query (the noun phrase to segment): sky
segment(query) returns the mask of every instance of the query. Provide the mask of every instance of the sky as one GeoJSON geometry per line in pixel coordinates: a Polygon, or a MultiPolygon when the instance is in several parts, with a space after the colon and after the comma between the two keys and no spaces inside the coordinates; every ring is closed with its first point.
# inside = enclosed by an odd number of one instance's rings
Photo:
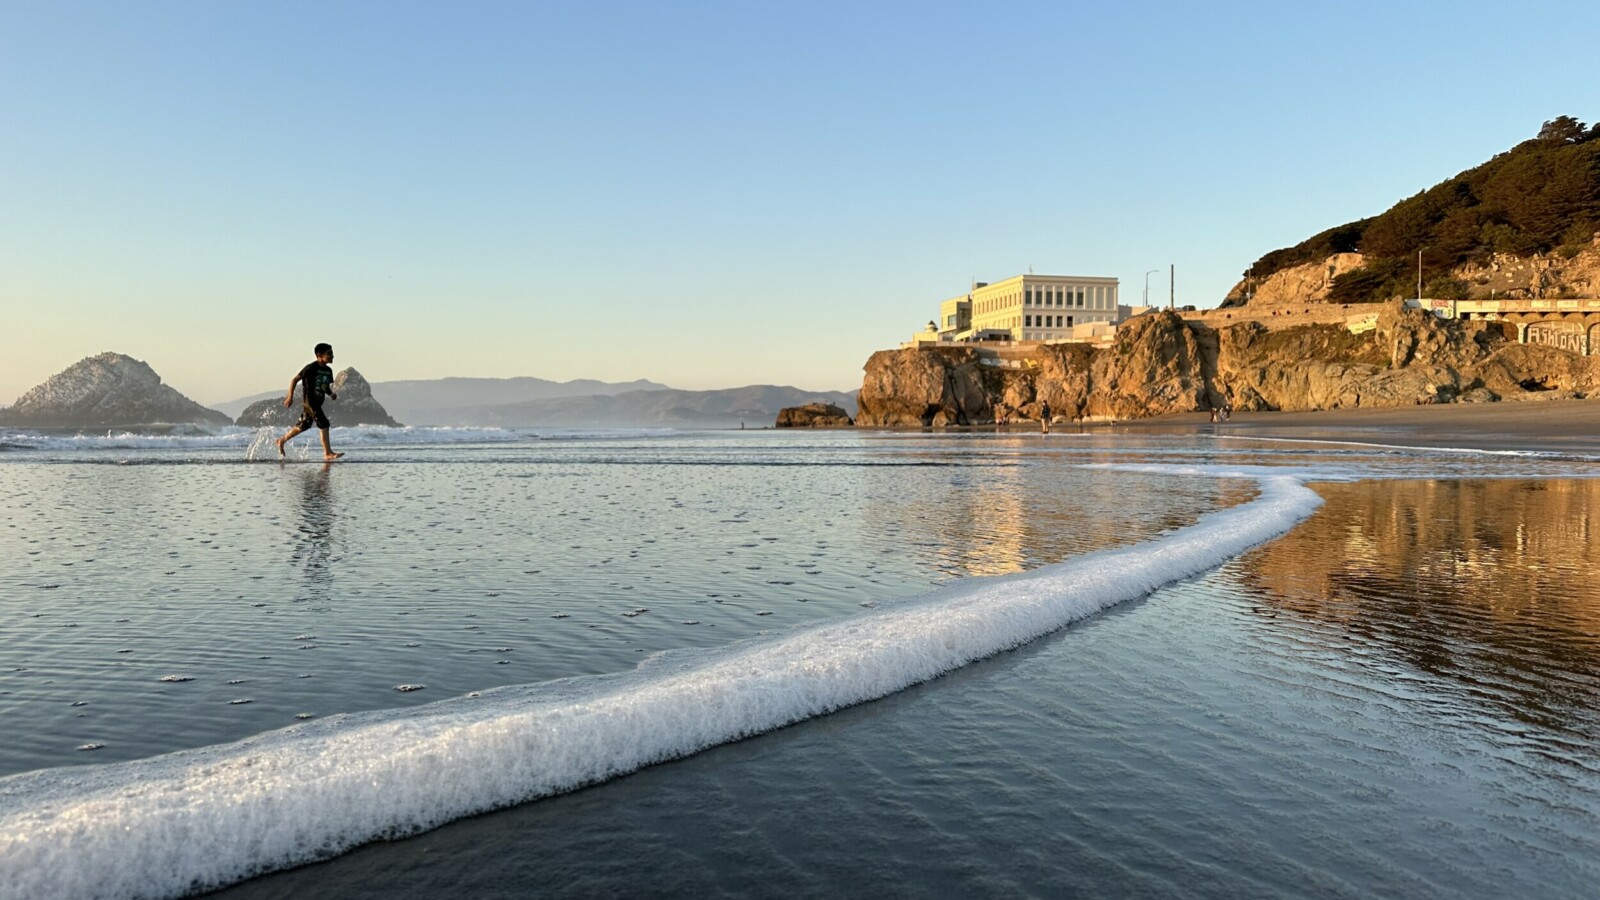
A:
{"type": "Polygon", "coordinates": [[[1590,48],[1600,31],[1600,2],[1038,2],[336,2],[57,2],[0,7],[0,405],[84,357],[111,350],[146,361],[172,386],[204,404],[285,388],[320,340],[372,381],[463,376],[657,381],[686,390],[783,383],[809,390],[855,390],[868,355],[904,341],[972,283],[1033,272],[1119,277],[1123,303],[1168,302],[1214,307],[1255,258],[1337,224],[1370,215],[1515,145],[1556,115],[1600,119],[1590,48]]]}

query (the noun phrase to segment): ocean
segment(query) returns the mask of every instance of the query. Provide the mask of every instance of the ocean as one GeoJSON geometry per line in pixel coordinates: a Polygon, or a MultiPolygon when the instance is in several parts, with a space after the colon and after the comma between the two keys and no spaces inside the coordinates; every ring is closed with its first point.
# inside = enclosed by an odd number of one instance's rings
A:
{"type": "Polygon", "coordinates": [[[346,459],[323,465],[310,435],[280,464],[264,431],[75,435],[0,431],[0,897],[176,896],[216,889],[233,896],[1248,896],[1589,897],[1600,876],[1600,587],[1600,457],[1550,453],[1277,440],[1201,427],[1183,431],[1092,429],[1064,433],[724,432],[360,428],[334,432],[346,459]]]}

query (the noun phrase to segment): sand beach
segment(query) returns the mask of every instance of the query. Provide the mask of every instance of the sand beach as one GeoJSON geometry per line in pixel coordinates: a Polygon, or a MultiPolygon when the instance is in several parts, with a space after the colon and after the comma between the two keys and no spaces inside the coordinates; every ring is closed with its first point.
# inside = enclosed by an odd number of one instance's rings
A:
{"type": "Polygon", "coordinates": [[[1118,422],[1115,427],[1128,430],[1213,432],[1243,437],[1391,444],[1422,447],[1515,451],[1600,453],[1600,400],[1527,400],[1505,402],[1441,404],[1398,408],[1350,409],[1298,412],[1269,412],[1235,413],[1227,423],[1210,423],[1208,414],[1198,413],[1118,422]]]}

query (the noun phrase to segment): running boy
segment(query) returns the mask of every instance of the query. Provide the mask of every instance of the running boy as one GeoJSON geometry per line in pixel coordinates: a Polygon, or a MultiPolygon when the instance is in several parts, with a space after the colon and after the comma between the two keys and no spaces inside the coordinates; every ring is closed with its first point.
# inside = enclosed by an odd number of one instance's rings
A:
{"type": "Polygon", "coordinates": [[[345,454],[332,451],[330,440],[330,423],[322,408],[323,398],[338,399],[332,388],[334,375],[330,365],[334,357],[332,346],[326,343],[319,343],[314,347],[315,360],[304,367],[292,380],[283,404],[286,408],[292,406],[296,384],[302,385],[302,415],[296,424],[281,438],[276,442],[281,457],[285,455],[285,443],[312,426],[313,422],[320,430],[325,460],[334,460],[345,454]]]}

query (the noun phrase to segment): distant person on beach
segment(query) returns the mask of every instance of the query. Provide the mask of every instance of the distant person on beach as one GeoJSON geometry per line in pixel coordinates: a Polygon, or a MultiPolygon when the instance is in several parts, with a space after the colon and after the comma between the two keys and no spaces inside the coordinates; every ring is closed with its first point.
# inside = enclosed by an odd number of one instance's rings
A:
{"type": "Polygon", "coordinates": [[[1050,434],[1051,414],[1051,408],[1047,401],[1042,402],[1040,411],[1042,434],[1050,434]]]}
{"type": "Polygon", "coordinates": [[[314,348],[315,359],[296,374],[291,382],[283,404],[287,408],[292,406],[296,384],[302,387],[302,415],[296,424],[276,442],[280,457],[284,457],[286,443],[315,424],[319,428],[325,460],[335,460],[345,454],[332,451],[330,439],[330,423],[322,408],[324,397],[338,399],[332,388],[334,375],[330,365],[334,358],[331,344],[319,343],[314,348]]]}

